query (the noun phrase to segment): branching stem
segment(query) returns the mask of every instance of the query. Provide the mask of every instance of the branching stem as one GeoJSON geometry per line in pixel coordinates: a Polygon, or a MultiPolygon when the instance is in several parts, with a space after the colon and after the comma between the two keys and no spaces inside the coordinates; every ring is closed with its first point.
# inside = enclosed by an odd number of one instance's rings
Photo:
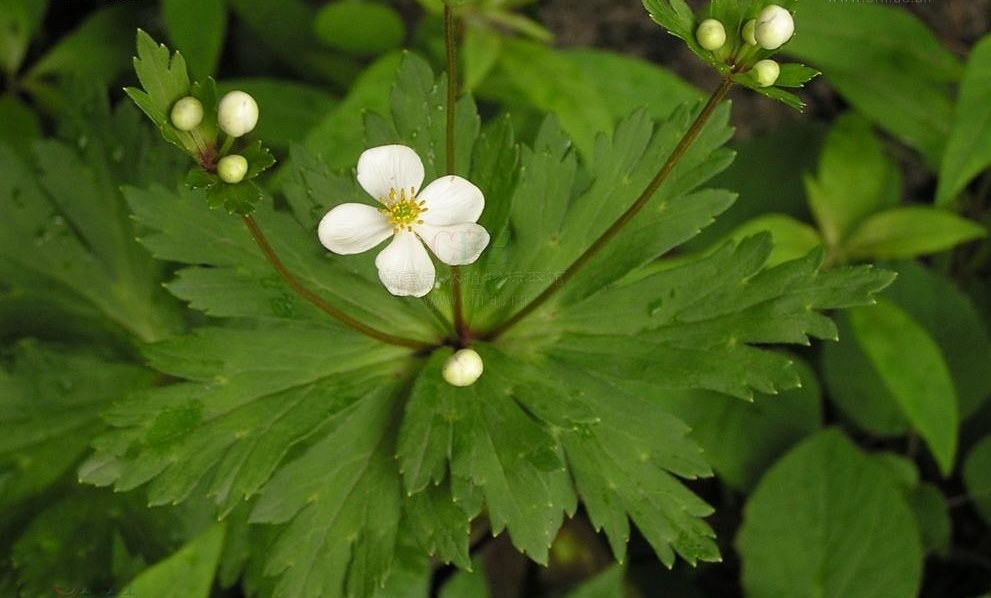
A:
{"type": "Polygon", "coordinates": [[[631,206],[578,257],[561,275],[555,282],[515,314],[482,336],[484,340],[494,340],[539,308],[556,293],[586,264],[614,238],[643,208],[667,178],[696,138],[720,102],[732,86],[732,81],[726,77],[718,86],[682,138],[654,177],[631,206]]]}
{"type": "Polygon", "coordinates": [[[263,232],[251,215],[245,215],[243,219],[252,237],[261,250],[268,261],[295,293],[325,313],[347,326],[359,332],[384,343],[422,350],[430,347],[430,343],[400,337],[386,333],[367,325],[338,309],[325,300],[308,289],[288,270],[271,246],[263,232]]]}

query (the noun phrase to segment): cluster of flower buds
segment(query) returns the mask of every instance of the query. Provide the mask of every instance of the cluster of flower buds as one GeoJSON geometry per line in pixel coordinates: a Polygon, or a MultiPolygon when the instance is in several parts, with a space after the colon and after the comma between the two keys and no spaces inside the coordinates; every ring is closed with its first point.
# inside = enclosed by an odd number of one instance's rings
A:
{"type": "MultiPolygon", "coordinates": [[[[247,134],[255,128],[259,115],[258,105],[251,95],[242,91],[231,91],[222,98],[218,104],[217,123],[222,131],[228,136],[228,141],[224,146],[225,150],[229,148],[233,140],[247,134]]],[[[195,134],[204,119],[204,108],[200,100],[192,96],[187,96],[178,100],[173,104],[170,114],[172,125],[180,131],[195,134]]],[[[216,164],[216,172],[220,179],[226,183],[235,184],[241,182],[248,172],[248,162],[243,156],[236,154],[228,154],[221,157],[216,164]]]]}
{"type": "MultiPolygon", "coordinates": [[[[776,51],[794,35],[794,21],[791,13],[780,5],[771,4],[762,8],[755,18],[744,22],[738,37],[744,43],[735,45],[735,52],[729,55],[738,72],[751,71],[759,87],[768,87],[775,84],[780,73],[780,65],[769,57],[755,60],[761,56],[759,50],[776,51]]],[[[703,49],[714,53],[724,49],[728,40],[728,35],[723,23],[713,18],[707,18],[700,23],[695,31],[696,40],[703,49]]],[[[767,51],[762,54],[767,57],[767,51]]]]}

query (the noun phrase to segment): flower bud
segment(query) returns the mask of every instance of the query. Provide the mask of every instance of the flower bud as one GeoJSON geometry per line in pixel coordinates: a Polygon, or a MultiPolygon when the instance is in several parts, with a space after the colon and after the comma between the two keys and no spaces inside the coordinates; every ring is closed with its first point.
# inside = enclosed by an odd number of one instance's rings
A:
{"type": "Polygon", "coordinates": [[[757,45],[757,42],[755,38],[755,33],[756,19],[751,19],[745,23],[742,30],[742,36],[744,40],[748,45],[753,46],[757,45]]]}
{"type": "Polygon", "coordinates": [[[203,104],[196,98],[191,96],[186,96],[175,102],[170,113],[171,122],[176,129],[186,132],[190,131],[198,126],[202,122],[204,114],[203,104]]]}
{"type": "Polygon", "coordinates": [[[717,50],[723,46],[726,40],[726,32],[722,23],[715,19],[710,18],[702,21],[696,31],[696,39],[701,47],[707,50],[713,51],[717,50]]]}
{"type": "Polygon", "coordinates": [[[253,130],[257,123],[259,112],[258,106],[253,97],[245,92],[241,91],[231,91],[220,100],[218,111],[218,122],[221,129],[228,135],[236,138],[244,135],[253,130]]]}
{"type": "Polygon", "coordinates": [[[764,59],[755,63],[752,68],[755,74],[759,87],[768,87],[774,84],[777,80],[780,74],[780,67],[778,63],[771,59],[764,59]]]}
{"type": "Polygon", "coordinates": [[[447,359],[442,370],[443,377],[451,386],[466,387],[474,384],[483,372],[483,361],[477,352],[471,349],[461,349],[447,359]]]}
{"type": "Polygon", "coordinates": [[[755,41],[763,48],[769,50],[776,50],[791,38],[794,33],[794,21],[790,12],[780,6],[771,4],[763,8],[756,18],[754,35],[755,41]]]}
{"type": "Polygon", "coordinates": [[[248,162],[243,156],[235,154],[231,154],[220,159],[217,165],[217,174],[225,183],[235,184],[241,182],[244,178],[248,170],[248,162]]]}

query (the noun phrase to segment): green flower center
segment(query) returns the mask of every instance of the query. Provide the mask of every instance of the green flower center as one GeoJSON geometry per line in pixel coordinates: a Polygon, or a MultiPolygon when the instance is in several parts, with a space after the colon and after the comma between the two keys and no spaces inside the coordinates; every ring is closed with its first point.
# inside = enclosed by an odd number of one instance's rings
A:
{"type": "Polygon", "coordinates": [[[419,215],[429,210],[424,206],[425,202],[416,200],[414,189],[410,187],[408,196],[406,189],[390,189],[388,199],[381,200],[387,207],[378,209],[388,220],[395,232],[405,229],[412,232],[412,224],[424,224],[419,215]]]}

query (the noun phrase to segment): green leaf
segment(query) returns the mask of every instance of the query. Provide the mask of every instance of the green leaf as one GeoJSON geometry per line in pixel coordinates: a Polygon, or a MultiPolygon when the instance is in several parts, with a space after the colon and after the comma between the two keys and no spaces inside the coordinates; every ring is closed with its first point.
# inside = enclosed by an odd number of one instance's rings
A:
{"type": "Polygon", "coordinates": [[[773,243],[773,249],[767,261],[768,266],[775,266],[784,262],[801,258],[821,245],[821,239],[817,231],[807,224],[784,214],[769,213],[764,216],[757,217],[744,223],[731,232],[728,238],[738,242],[745,238],[765,231],[771,235],[773,243]]]}
{"type": "Polygon", "coordinates": [[[380,54],[397,49],[401,46],[406,36],[405,25],[399,14],[388,5],[358,0],[337,0],[323,5],[317,14],[314,26],[317,37],[325,44],[333,48],[356,54],[380,54]]]}
{"type": "Polygon", "coordinates": [[[947,500],[937,486],[927,483],[923,483],[911,490],[907,496],[908,503],[914,514],[922,542],[923,548],[927,552],[944,558],[950,553],[952,526],[947,500]]]}
{"type": "Polygon", "coordinates": [[[820,157],[817,177],[808,176],[805,181],[808,201],[827,247],[834,251],[841,247],[861,222],[874,213],[896,205],[901,195],[901,183],[898,170],[872,132],[870,125],[856,114],[849,114],[837,120],[831,129],[820,157]]]}
{"type": "Polygon", "coordinates": [[[923,328],[901,309],[887,301],[881,301],[875,307],[851,309],[850,316],[857,339],[872,365],[877,371],[885,385],[897,401],[903,413],[926,442],[944,475],[949,475],[953,468],[957,442],[958,411],[953,383],[939,348],[923,328]]]}
{"type": "Polygon", "coordinates": [[[166,140],[183,150],[192,153],[196,152],[197,144],[190,134],[178,131],[171,123],[169,115],[174,102],[191,93],[191,85],[185,60],[178,51],[172,56],[165,44],[157,44],[147,33],[139,29],[137,35],[137,47],[138,55],[133,61],[135,71],[142,86],[143,90],[131,87],[125,88],[125,92],[161,131],[166,140]]]}
{"type": "Polygon", "coordinates": [[[127,69],[129,64],[126,58],[131,47],[129,40],[136,22],[136,7],[126,2],[108,6],[92,13],[78,28],[63,38],[34,64],[26,77],[35,78],[53,75],[74,76],[108,85],[127,69]]]}
{"type": "Polygon", "coordinates": [[[567,594],[567,598],[619,598],[627,595],[626,585],[624,581],[625,571],[623,567],[613,566],[598,574],[575,590],[567,594]]]}
{"type": "Polygon", "coordinates": [[[160,289],[161,264],[156,264],[133,240],[134,226],[125,209],[117,186],[128,181],[144,181],[148,174],[169,171],[172,160],[162,158],[161,149],[150,149],[150,135],[140,129],[134,113],[125,111],[113,116],[89,114],[91,128],[78,135],[84,146],[80,150],[50,140],[36,146],[33,163],[26,163],[4,147],[0,147],[0,202],[6,215],[0,224],[0,278],[6,282],[7,291],[0,301],[0,315],[17,328],[30,331],[29,323],[34,322],[36,334],[61,328],[64,334],[94,334],[127,335],[147,341],[159,338],[177,327],[177,314],[160,289]],[[129,157],[126,175],[121,161],[129,157]],[[25,321],[24,314],[36,314],[25,321]]]}
{"type": "Polygon", "coordinates": [[[883,468],[861,453],[841,432],[830,429],[808,439],[779,461],[766,475],[748,501],[744,511],[744,523],[735,542],[743,560],[743,583],[749,597],[758,598],[779,596],[833,598],[910,598],[916,596],[920,586],[923,555],[910,510],[896,485],[883,468]]]}
{"type": "Polygon", "coordinates": [[[991,393],[991,381],[986,373],[991,365],[991,342],[981,316],[968,296],[959,289],[954,281],[936,273],[916,262],[902,262],[892,266],[900,274],[885,296],[899,306],[924,328],[938,345],[949,368],[956,391],[962,421],[976,412],[991,393]]]}
{"type": "Polygon", "coordinates": [[[574,63],[546,46],[517,39],[508,38],[503,40],[499,63],[500,71],[517,92],[521,94],[531,106],[543,112],[555,114],[583,156],[592,156],[597,134],[612,129],[613,120],[610,109],[602,96],[594,91],[595,86],[590,78],[574,63]]]}
{"type": "Polygon", "coordinates": [[[985,36],[971,51],[961,83],[951,131],[939,171],[939,180],[936,195],[936,205],[947,205],[959,194],[974,177],[991,165],[991,110],[986,99],[991,93],[991,36],[985,36]]]}
{"type": "Polygon", "coordinates": [[[184,534],[182,519],[172,510],[149,510],[140,497],[116,494],[91,488],[67,486],[52,502],[36,504],[37,514],[29,519],[21,514],[19,523],[24,525],[16,535],[4,533],[4,539],[16,540],[10,555],[10,564],[16,573],[21,596],[51,596],[55,586],[69,594],[71,590],[79,591],[83,588],[119,588],[146,562],[163,558],[172,548],[169,541],[184,534]]]}
{"type": "Polygon", "coordinates": [[[560,55],[576,65],[591,88],[583,93],[587,94],[592,90],[605,99],[613,121],[623,118],[638,110],[644,109],[656,120],[666,119],[682,104],[703,100],[701,92],[668,70],[646,61],[611,52],[584,48],[559,51],[560,55]]]}
{"type": "Polygon", "coordinates": [[[441,588],[439,598],[490,598],[490,596],[482,563],[477,563],[472,567],[473,571],[459,571],[441,588]]]}
{"type": "Polygon", "coordinates": [[[694,36],[696,17],[687,3],[683,0],[643,0],[643,4],[652,20],[663,27],[671,33],[692,45],[697,46],[694,36]]]}
{"type": "Polygon", "coordinates": [[[105,427],[100,419],[100,412],[132,390],[149,387],[154,376],[143,368],[105,361],[78,351],[74,353],[63,352],[32,342],[24,342],[16,346],[9,368],[0,369],[0,417],[4,422],[4,433],[0,441],[0,509],[7,509],[42,492],[64,477],[86,452],[90,441],[105,427]]]}
{"type": "Polygon", "coordinates": [[[365,69],[349,88],[348,95],[322,118],[310,132],[305,141],[306,149],[323,160],[329,168],[350,168],[356,164],[360,154],[365,148],[365,133],[362,123],[362,115],[369,111],[387,115],[390,105],[390,90],[402,58],[401,54],[397,52],[383,55],[365,69]]]}
{"type": "MultiPolygon", "coordinates": [[[[653,127],[644,110],[620,122],[610,140],[600,135],[591,172],[594,181],[583,188],[576,184],[577,159],[569,150],[570,143],[551,118],[546,121],[538,134],[533,152],[523,152],[521,177],[514,194],[509,230],[492,241],[494,247],[511,241],[498,258],[492,252],[479,265],[488,292],[497,291],[513,298],[513,302],[486,302],[473,322],[488,327],[510,315],[557,281],[560,274],[636,200],[690,124],[691,111],[682,108],[667,121],[653,127]],[[545,201],[531,200],[541,196],[545,201]]],[[[726,125],[727,111],[719,109],[666,181],[631,225],[581,271],[558,300],[563,303],[574,303],[588,293],[622,277],[625,273],[650,261],[692,236],[732,203],[731,193],[695,189],[728,164],[733,154],[718,149],[730,133],[726,125]]]]}
{"type": "Polygon", "coordinates": [[[809,337],[836,339],[834,323],[815,310],[870,304],[872,294],[888,284],[892,275],[867,269],[818,270],[821,255],[816,254],[761,271],[771,248],[766,234],[724,248],[705,259],[601,292],[559,316],[563,328],[569,332],[558,345],[572,353],[577,365],[598,362],[618,384],[634,383],[669,389],[709,389],[749,399],[753,391],[770,392],[795,386],[798,380],[787,357],[754,346],[769,343],[809,344],[809,337]],[[600,314],[615,314],[606,329],[600,314]],[[627,336],[640,333],[634,340],[627,336]]]}
{"type": "Polygon", "coordinates": [[[914,206],[891,209],[875,214],[864,221],[851,233],[842,251],[852,260],[879,259],[906,259],[951,249],[960,244],[987,236],[987,230],[979,224],[941,209],[923,206],[914,206]]]}
{"type": "Polygon", "coordinates": [[[857,110],[873,122],[922,153],[931,165],[939,165],[952,120],[952,107],[948,86],[959,78],[961,69],[957,58],[939,43],[932,31],[903,7],[868,3],[838,3],[827,0],[802,0],[796,13],[797,34],[781,51],[809,62],[822,70],[826,80],[857,110]]]}
{"type": "Polygon", "coordinates": [[[796,364],[803,386],[774,395],[758,395],[750,405],[735,398],[711,392],[693,391],[659,394],[660,403],[667,411],[685,421],[692,430],[690,437],[699,443],[719,478],[731,487],[743,491],[752,490],[766,469],[792,446],[819,429],[822,423],[820,390],[814,372],[800,360],[796,364]]]}
{"type": "Polygon", "coordinates": [[[40,118],[31,108],[15,95],[11,94],[5,94],[0,99],[0,143],[8,145],[19,153],[22,158],[29,157],[30,149],[36,140],[40,138],[42,132],[40,118]]]}
{"type": "Polygon", "coordinates": [[[47,0],[11,0],[0,7],[0,66],[6,74],[15,74],[19,69],[26,54],[30,41],[41,25],[49,4],[47,0]]]}
{"type": "Polygon", "coordinates": [[[985,521],[991,523],[991,436],[986,436],[972,447],[964,462],[963,469],[963,477],[968,493],[976,508],[985,521]]]}
{"type": "Polygon", "coordinates": [[[226,526],[222,523],[217,523],[183,546],[179,551],[144,571],[126,586],[134,595],[154,595],[163,598],[210,598],[214,580],[224,542],[226,526]]]}
{"type": "Polygon", "coordinates": [[[162,17],[171,42],[185,56],[192,71],[199,78],[210,76],[216,72],[225,36],[227,20],[227,13],[224,0],[162,0],[162,17]]]}
{"type": "MultiPolygon", "coordinates": [[[[428,484],[441,482],[449,464],[453,500],[464,505],[471,498],[464,482],[469,482],[484,495],[493,535],[508,527],[514,545],[538,562],[546,563],[549,549],[565,514],[572,515],[576,507],[576,499],[567,477],[557,443],[548,429],[533,420],[554,412],[547,408],[547,393],[562,394],[553,387],[539,383],[540,372],[528,368],[525,386],[518,381],[522,377],[508,375],[518,363],[492,347],[476,346],[488,368],[484,377],[469,388],[454,387],[442,380],[441,369],[451,351],[435,351],[413,388],[399,435],[398,457],[407,493],[421,492],[428,484]]],[[[568,405],[567,395],[557,399],[568,405]]]]}
{"type": "Polygon", "coordinates": [[[496,65],[501,52],[503,38],[499,32],[483,23],[478,23],[467,21],[465,26],[461,51],[464,63],[463,88],[469,92],[475,89],[487,76],[496,65]]]}
{"type": "Polygon", "coordinates": [[[393,464],[391,443],[395,388],[379,377],[380,386],[365,386],[360,399],[332,422],[333,429],[296,459],[280,470],[264,488],[251,516],[253,522],[286,523],[274,544],[267,552],[266,575],[282,574],[274,591],[279,595],[302,596],[370,596],[377,587],[383,585],[390,569],[400,520],[400,481],[393,464]]]}

